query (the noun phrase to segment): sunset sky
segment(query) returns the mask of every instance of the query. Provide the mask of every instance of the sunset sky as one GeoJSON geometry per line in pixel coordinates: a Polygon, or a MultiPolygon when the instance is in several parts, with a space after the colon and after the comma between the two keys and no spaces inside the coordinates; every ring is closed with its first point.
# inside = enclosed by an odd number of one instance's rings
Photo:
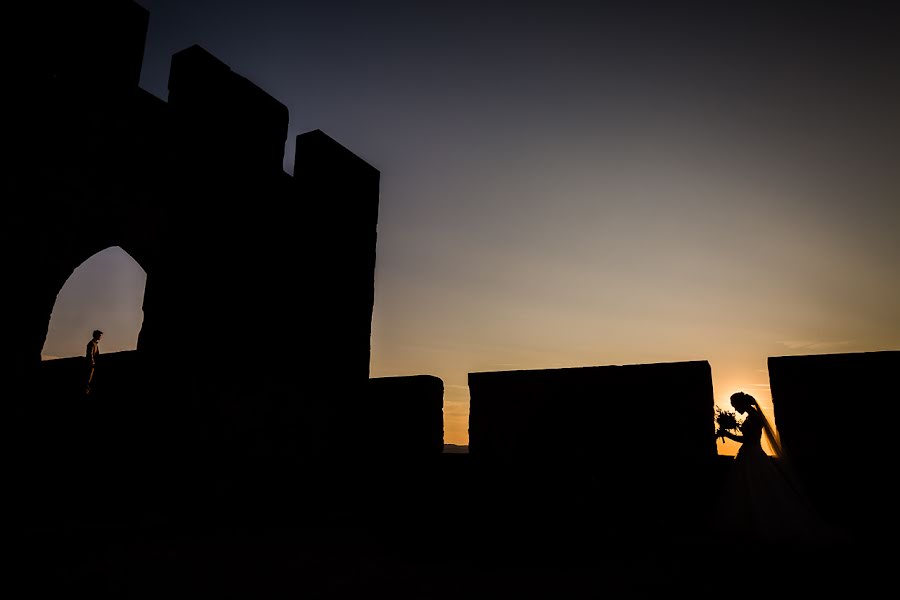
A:
{"type": "MultiPolygon", "coordinates": [[[[165,100],[170,55],[197,43],[286,105],[291,115],[284,170],[292,172],[294,135],[319,128],[381,171],[371,377],[434,374],[445,383],[445,442],[467,444],[469,372],[701,360],[711,363],[716,403],[728,408],[728,396],[739,389],[754,394],[772,417],[766,360],[770,356],[900,349],[900,20],[882,3],[775,3],[709,2],[392,2],[139,1],[151,13],[140,86],[165,100]]],[[[43,353],[49,357],[81,354],[93,328],[104,329],[103,352],[135,348],[145,275],[129,256],[115,249],[103,252],[78,269],[59,296],[43,353]]],[[[180,351],[204,352],[204,339],[178,338],[180,351]]]]}

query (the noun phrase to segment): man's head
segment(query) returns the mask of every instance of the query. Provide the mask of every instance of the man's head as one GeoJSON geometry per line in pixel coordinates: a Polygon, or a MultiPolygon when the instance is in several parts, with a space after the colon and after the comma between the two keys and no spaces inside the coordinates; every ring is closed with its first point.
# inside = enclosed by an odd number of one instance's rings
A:
{"type": "Polygon", "coordinates": [[[94,330],[92,334],[93,335],[93,339],[98,340],[100,339],[103,334],[103,332],[99,330],[94,330]]]}

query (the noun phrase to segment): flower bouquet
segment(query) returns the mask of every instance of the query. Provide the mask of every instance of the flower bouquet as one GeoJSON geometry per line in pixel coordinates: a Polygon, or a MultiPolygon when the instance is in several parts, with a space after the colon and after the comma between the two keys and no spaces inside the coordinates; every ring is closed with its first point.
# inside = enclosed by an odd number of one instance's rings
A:
{"type": "MultiPolygon", "coordinates": [[[[723,409],[715,405],[715,421],[719,431],[730,431],[736,434],[740,434],[740,427],[743,422],[743,419],[739,419],[734,411],[723,409]]],[[[723,444],[725,441],[725,435],[720,435],[723,444]]]]}

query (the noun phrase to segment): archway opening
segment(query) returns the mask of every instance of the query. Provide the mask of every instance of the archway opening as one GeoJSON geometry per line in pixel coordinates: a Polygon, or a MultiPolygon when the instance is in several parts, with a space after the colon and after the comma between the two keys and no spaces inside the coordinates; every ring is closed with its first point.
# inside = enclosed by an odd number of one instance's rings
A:
{"type": "Polygon", "coordinates": [[[93,330],[99,329],[104,332],[102,344],[104,353],[116,352],[136,349],[138,336],[143,322],[143,300],[146,282],[146,272],[132,257],[119,246],[112,246],[93,255],[74,270],[58,294],[50,319],[47,336],[41,354],[43,360],[83,355],[93,330]]]}

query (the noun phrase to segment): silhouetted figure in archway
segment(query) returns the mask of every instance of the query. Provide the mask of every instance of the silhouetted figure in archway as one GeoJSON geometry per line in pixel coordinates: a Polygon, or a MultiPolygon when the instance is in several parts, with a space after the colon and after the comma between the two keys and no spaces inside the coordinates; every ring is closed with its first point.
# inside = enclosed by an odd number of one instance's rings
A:
{"type": "Polygon", "coordinates": [[[86,344],[85,365],[86,372],[85,379],[85,384],[84,393],[89,396],[92,392],[92,387],[96,366],[97,358],[99,355],[99,345],[103,332],[95,329],[92,333],[92,339],[86,344]]]}

